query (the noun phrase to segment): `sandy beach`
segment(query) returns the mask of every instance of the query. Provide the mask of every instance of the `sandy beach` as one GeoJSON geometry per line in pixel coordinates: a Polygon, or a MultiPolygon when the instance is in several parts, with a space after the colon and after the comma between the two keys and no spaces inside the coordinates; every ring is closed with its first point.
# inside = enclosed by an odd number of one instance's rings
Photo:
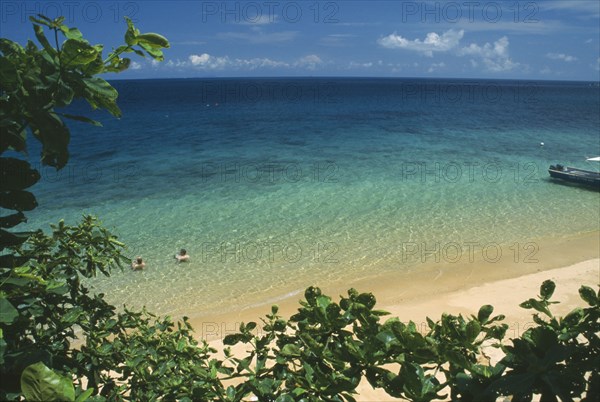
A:
{"type": "MultiPolygon", "coordinates": [[[[483,281],[473,286],[471,281],[466,281],[461,284],[453,283],[459,288],[445,292],[434,280],[429,284],[434,290],[426,296],[400,297],[396,294],[385,290],[390,288],[390,283],[381,284],[369,290],[378,296],[378,308],[386,310],[403,321],[411,320],[426,329],[426,316],[437,321],[443,312],[467,315],[476,314],[481,305],[492,304],[495,308],[494,314],[503,314],[507,317],[504,322],[509,325],[507,338],[517,337],[531,325],[532,311],[519,308],[520,303],[539,294],[539,286],[544,280],[551,279],[557,284],[553,299],[561,302],[553,306],[552,312],[556,315],[564,315],[576,307],[585,305],[578,295],[579,286],[584,285],[597,289],[600,282],[600,258],[593,258],[572,265],[535,272],[504,279],[483,281]]],[[[255,321],[269,311],[262,306],[245,310],[226,316],[214,317],[209,320],[192,320],[193,325],[200,337],[210,340],[212,345],[218,349],[222,347],[221,338],[226,335],[235,332],[240,322],[255,321]]],[[[379,401],[398,400],[387,396],[384,392],[373,390],[365,380],[359,387],[358,401],[379,401]]],[[[286,317],[294,313],[298,306],[297,301],[301,295],[279,303],[281,314],[286,317]]],[[[486,352],[492,355],[493,360],[500,358],[497,351],[494,349],[486,352]]],[[[364,291],[368,289],[360,286],[359,290],[364,291]]],[[[337,293],[329,292],[332,297],[337,293]]]]}
{"type": "MultiPolygon", "coordinates": [[[[361,292],[371,292],[377,297],[377,307],[388,311],[404,320],[425,321],[425,317],[438,318],[442,312],[461,313],[474,313],[482,304],[493,304],[496,308],[496,312],[504,314],[509,324],[511,320],[518,322],[528,318],[528,314],[518,307],[519,303],[538,294],[540,284],[548,278],[557,282],[556,299],[562,302],[556,306],[558,312],[569,310],[570,303],[578,303],[577,289],[582,284],[594,287],[600,282],[600,232],[594,232],[567,239],[552,239],[536,242],[537,248],[534,262],[530,263],[522,255],[518,260],[506,252],[510,246],[505,247],[505,258],[493,262],[485,261],[481,258],[455,263],[444,262],[423,264],[410,271],[391,271],[381,275],[366,276],[351,282],[321,282],[316,278],[305,286],[318,286],[334,300],[339,300],[339,295],[346,295],[348,288],[354,288],[361,292]]],[[[188,314],[199,338],[211,341],[220,339],[229,333],[235,332],[241,322],[257,321],[270,311],[270,306],[277,303],[281,316],[288,317],[296,312],[299,300],[303,299],[304,288],[276,302],[275,295],[265,292],[265,302],[247,306],[240,306],[230,312],[196,316],[188,314]]]]}

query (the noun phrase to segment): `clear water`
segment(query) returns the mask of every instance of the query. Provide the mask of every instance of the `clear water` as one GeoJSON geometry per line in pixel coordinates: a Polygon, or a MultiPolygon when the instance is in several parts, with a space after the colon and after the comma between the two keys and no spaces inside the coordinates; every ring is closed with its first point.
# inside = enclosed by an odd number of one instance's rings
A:
{"type": "MultiPolygon", "coordinates": [[[[112,278],[96,278],[91,284],[118,305],[146,306],[162,314],[191,315],[231,310],[274,300],[300,291],[309,284],[346,281],[396,270],[413,270],[419,268],[420,254],[406,253],[406,244],[424,248],[447,244],[506,244],[550,237],[566,237],[599,229],[600,197],[599,192],[552,183],[546,169],[554,162],[586,168],[585,157],[600,155],[600,89],[587,83],[500,81],[357,79],[304,79],[155,80],[115,82],[124,116],[119,120],[97,113],[103,129],[72,123],[72,156],[68,167],[58,173],[43,167],[41,182],[34,188],[41,207],[29,214],[31,225],[38,227],[64,218],[72,224],[84,213],[96,214],[130,246],[129,256],[142,255],[148,264],[145,272],[118,271],[112,278]],[[173,254],[185,247],[192,257],[188,264],[174,264],[173,254]]],[[[75,105],[88,114],[86,105],[75,105]]],[[[29,153],[37,158],[35,146],[29,153]]]]}

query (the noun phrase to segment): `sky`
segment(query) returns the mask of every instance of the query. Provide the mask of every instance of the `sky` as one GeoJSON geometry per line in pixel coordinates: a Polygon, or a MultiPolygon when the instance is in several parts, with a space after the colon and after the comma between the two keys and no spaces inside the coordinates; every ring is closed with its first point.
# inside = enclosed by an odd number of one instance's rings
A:
{"type": "Polygon", "coordinates": [[[67,25],[79,28],[90,42],[104,44],[106,49],[121,45],[126,27],[124,17],[128,15],[142,32],[158,32],[169,39],[172,48],[165,50],[165,61],[160,63],[138,57],[134,58],[129,70],[120,74],[118,78],[261,77],[294,76],[337,76],[573,80],[600,81],[600,0],[478,1],[370,1],[366,0],[298,1],[171,1],[159,0],[137,1],[0,1],[0,36],[22,43],[34,36],[28,16],[40,13],[53,17],[64,14],[67,25]]]}

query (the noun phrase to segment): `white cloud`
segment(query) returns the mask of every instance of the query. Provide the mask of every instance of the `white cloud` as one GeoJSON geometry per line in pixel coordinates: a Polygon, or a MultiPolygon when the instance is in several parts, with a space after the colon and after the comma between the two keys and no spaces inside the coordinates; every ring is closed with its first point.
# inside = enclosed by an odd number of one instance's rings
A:
{"type": "Polygon", "coordinates": [[[550,74],[552,73],[551,69],[547,66],[543,66],[545,67],[541,70],[540,69],[540,73],[546,75],[546,74],[550,74]]]}
{"type": "Polygon", "coordinates": [[[438,70],[443,68],[446,66],[444,62],[439,62],[441,63],[432,63],[428,70],[428,73],[431,73],[438,70]]]}
{"type": "Polygon", "coordinates": [[[262,68],[290,67],[288,63],[277,61],[267,58],[253,58],[251,59],[235,59],[231,65],[232,67],[236,68],[253,70],[262,68]]]}
{"type": "Polygon", "coordinates": [[[206,53],[199,55],[190,55],[189,60],[192,65],[203,69],[207,69],[218,70],[223,68],[231,63],[231,62],[227,56],[223,57],[218,57],[212,56],[206,53]]]}
{"type": "Polygon", "coordinates": [[[562,60],[566,62],[570,62],[575,61],[578,59],[576,57],[568,55],[561,53],[548,53],[547,52],[546,57],[553,60],[562,60]]]}
{"type": "Polygon", "coordinates": [[[187,61],[183,61],[177,60],[176,62],[170,61],[166,63],[167,67],[191,68],[201,70],[221,71],[226,69],[233,70],[246,70],[246,71],[259,69],[282,68],[299,68],[309,70],[314,70],[324,63],[319,56],[313,54],[302,57],[292,62],[281,61],[268,58],[248,58],[250,59],[237,58],[233,59],[228,56],[214,56],[207,53],[204,53],[199,55],[193,54],[189,56],[187,61]]]}
{"type": "Polygon", "coordinates": [[[417,39],[409,40],[395,33],[389,35],[381,38],[377,42],[382,46],[388,48],[401,48],[416,51],[429,57],[433,57],[433,52],[446,52],[456,47],[464,35],[464,30],[457,31],[450,29],[441,35],[434,32],[431,32],[427,34],[424,40],[417,39]]]}
{"type": "Polygon", "coordinates": [[[595,65],[591,65],[593,66],[591,67],[597,71],[600,71],[600,57],[598,57],[598,59],[596,61],[595,65]]]}
{"type": "Polygon", "coordinates": [[[370,68],[375,64],[372,62],[365,62],[363,63],[352,61],[348,64],[348,69],[365,68],[370,68]]]}
{"type": "Polygon", "coordinates": [[[312,54],[303,57],[298,60],[294,63],[294,66],[298,67],[302,67],[306,68],[310,70],[315,70],[317,66],[323,63],[323,61],[316,55],[312,54]]]}
{"type": "Polygon", "coordinates": [[[519,63],[513,62],[509,56],[508,48],[509,46],[509,39],[505,36],[491,44],[486,42],[482,47],[474,43],[459,50],[458,54],[462,56],[474,56],[479,57],[485,66],[489,71],[496,72],[509,71],[519,66],[519,63]]]}
{"type": "Polygon", "coordinates": [[[133,70],[138,70],[142,68],[142,65],[139,63],[135,61],[132,61],[130,65],[130,68],[133,70]]]}
{"type": "Polygon", "coordinates": [[[243,25],[265,25],[273,23],[277,23],[276,22],[278,15],[271,13],[265,14],[259,14],[251,16],[246,16],[243,21],[238,22],[238,24],[243,25]]]}

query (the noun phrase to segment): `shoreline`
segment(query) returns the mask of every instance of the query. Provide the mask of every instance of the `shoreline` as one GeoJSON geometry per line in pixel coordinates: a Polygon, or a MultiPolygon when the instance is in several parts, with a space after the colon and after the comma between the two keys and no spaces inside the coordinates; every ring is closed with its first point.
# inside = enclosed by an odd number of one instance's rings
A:
{"type": "MultiPolygon", "coordinates": [[[[346,295],[348,289],[354,288],[361,292],[372,292],[377,299],[378,308],[386,310],[387,306],[414,305],[432,300],[441,300],[447,295],[467,292],[472,289],[519,278],[530,282],[536,274],[548,276],[558,270],[596,261],[596,267],[600,266],[600,232],[592,232],[564,239],[551,239],[541,242],[536,256],[537,262],[524,263],[523,258],[494,262],[484,261],[480,258],[464,263],[452,263],[444,262],[421,265],[405,272],[389,270],[378,275],[372,275],[341,283],[337,282],[319,283],[319,278],[308,284],[318,286],[335,301],[339,299],[339,295],[346,295]]],[[[261,301],[245,306],[240,306],[234,311],[194,314],[187,314],[198,338],[210,341],[221,338],[230,333],[236,332],[241,322],[254,321],[260,323],[260,318],[270,312],[270,306],[276,303],[279,307],[279,314],[287,318],[295,313],[299,305],[298,301],[303,299],[304,289],[298,289],[282,294],[267,293],[261,301]]],[[[517,302],[514,307],[518,308],[519,303],[530,297],[535,297],[543,279],[536,284],[535,290],[524,299],[517,302]]],[[[496,301],[491,298],[483,304],[495,305],[496,301]]],[[[450,307],[445,308],[448,313],[459,313],[450,307]]],[[[594,283],[585,285],[597,286],[599,279],[594,283]]],[[[557,282],[557,289],[562,284],[557,282]]],[[[473,305],[473,309],[481,307],[473,305]]]]}
{"type": "MultiPolygon", "coordinates": [[[[434,294],[427,298],[397,301],[387,300],[378,300],[377,309],[388,311],[390,315],[382,317],[382,322],[392,317],[397,317],[404,322],[413,321],[421,332],[428,332],[426,317],[438,322],[444,312],[456,315],[461,314],[465,316],[476,315],[481,305],[490,304],[494,307],[493,315],[503,314],[505,318],[502,322],[508,325],[505,341],[519,337],[534,324],[532,316],[536,311],[521,308],[518,304],[530,298],[536,298],[543,280],[550,279],[556,283],[556,289],[551,299],[560,302],[551,307],[552,315],[563,317],[575,308],[587,305],[579,296],[578,289],[583,285],[591,286],[596,292],[600,283],[600,257],[566,266],[527,274],[511,278],[491,281],[449,292],[434,294]]],[[[261,308],[259,312],[255,309],[223,321],[204,322],[202,327],[191,321],[195,329],[202,328],[212,333],[205,332],[203,338],[215,349],[219,358],[223,357],[223,348],[222,337],[238,331],[239,323],[255,320],[261,322],[254,317],[263,316],[269,311],[261,308]]],[[[377,401],[382,402],[399,400],[378,389],[373,389],[364,377],[356,390],[355,400],[364,402],[377,401]]],[[[285,304],[280,304],[279,314],[287,319],[299,305],[296,301],[287,300],[285,304]]],[[[499,349],[489,346],[483,346],[485,353],[494,365],[504,356],[499,349]]],[[[245,345],[235,345],[232,350],[234,354],[239,353],[244,356],[245,345]]],[[[339,301],[333,294],[329,293],[335,303],[339,301]]],[[[262,327],[259,323],[255,333],[259,332],[262,327]]]]}

